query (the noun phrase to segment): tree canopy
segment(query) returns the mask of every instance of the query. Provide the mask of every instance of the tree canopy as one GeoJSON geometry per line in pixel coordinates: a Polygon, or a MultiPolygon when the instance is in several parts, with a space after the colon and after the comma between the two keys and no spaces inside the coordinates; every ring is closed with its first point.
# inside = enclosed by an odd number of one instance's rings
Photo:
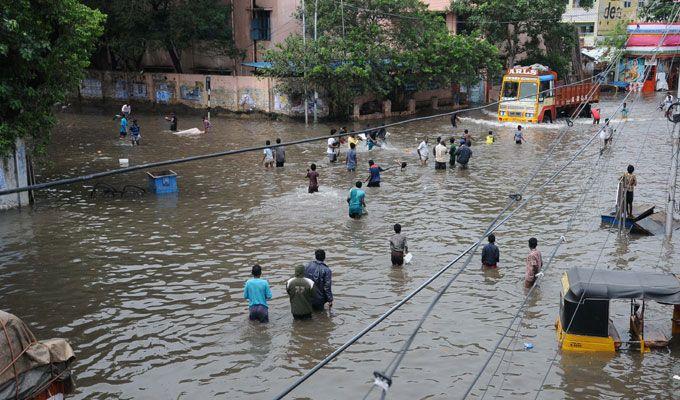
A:
{"type": "MultiPolygon", "coordinates": [[[[639,11],[639,16],[643,21],[654,22],[669,22],[674,17],[674,8],[675,4],[674,0],[657,0],[653,1],[645,2],[645,4],[639,11]]],[[[676,8],[675,12],[677,12],[676,8]]]]}
{"type": "Polygon", "coordinates": [[[212,56],[224,55],[236,58],[239,54],[234,45],[231,18],[231,5],[219,0],[85,0],[85,3],[104,12],[108,17],[101,43],[98,50],[98,62],[102,68],[118,70],[139,70],[142,65],[142,59],[147,50],[166,52],[172,61],[175,71],[179,73],[184,72],[181,60],[182,51],[189,47],[212,56]]]}
{"type": "MultiPolygon", "coordinates": [[[[564,74],[569,70],[572,51],[578,39],[573,25],[561,22],[561,17],[566,8],[567,0],[453,0],[450,7],[464,23],[465,31],[470,34],[477,33],[496,45],[505,57],[505,65],[508,69],[516,64],[518,56],[525,54],[527,63],[540,62],[548,65],[559,73],[564,74]]],[[[592,4],[583,1],[582,6],[592,6],[592,4]]]]}
{"type": "Polygon", "coordinates": [[[14,145],[17,138],[33,138],[33,145],[39,152],[43,149],[55,120],[52,111],[54,104],[63,101],[67,94],[78,87],[83,70],[87,67],[98,36],[102,34],[105,15],[89,8],[76,0],[14,0],[3,2],[0,18],[0,119],[0,154],[6,154],[14,145]]]}
{"type": "MultiPolygon", "coordinates": [[[[487,73],[497,73],[500,68],[496,48],[483,39],[471,36],[449,34],[443,17],[427,10],[427,6],[418,0],[390,0],[344,1],[342,7],[335,0],[318,0],[317,40],[308,37],[306,47],[301,35],[292,35],[274,49],[265,52],[265,59],[273,63],[273,67],[263,73],[270,76],[288,78],[283,90],[300,93],[305,86],[325,92],[330,102],[331,114],[341,116],[348,114],[353,100],[356,96],[369,93],[398,102],[404,100],[404,91],[446,86],[454,82],[464,84],[475,83],[487,73]]],[[[314,1],[308,1],[306,11],[307,31],[311,37],[313,31],[314,1]]],[[[298,11],[298,19],[302,17],[302,10],[298,11]]]]}

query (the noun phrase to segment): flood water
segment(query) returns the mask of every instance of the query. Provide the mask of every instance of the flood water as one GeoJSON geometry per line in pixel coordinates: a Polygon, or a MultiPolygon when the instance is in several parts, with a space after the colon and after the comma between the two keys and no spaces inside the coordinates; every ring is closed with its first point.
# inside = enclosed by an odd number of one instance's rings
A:
{"type": "MultiPolygon", "coordinates": [[[[414,150],[420,137],[449,136],[452,131],[447,117],[391,128],[388,149],[359,152],[360,173],[347,173],[342,165],[327,165],[324,141],[288,148],[286,167],[265,171],[260,152],[170,166],[179,175],[180,194],[134,198],[90,198],[93,183],[147,186],[144,171],[38,192],[36,206],[0,214],[0,308],[26,320],[38,338],[68,337],[76,352],[77,399],[269,399],[472,244],[536,167],[566,124],[526,128],[526,143],[520,146],[512,140],[513,127],[463,120],[457,133],[468,127],[476,138],[469,170],[436,171],[418,165],[414,150]],[[297,265],[312,260],[316,248],[324,248],[333,273],[335,302],[332,312],[316,314],[313,321],[293,321],[284,287],[297,265]],[[355,179],[365,177],[369,156],[386,168],[404,160],[409,167],[384,172],[382,188],[367,188],[368,216],[358,221],[348,219],[345,198],[355,179]],[[254,263],[261,264],[273,290],[269,324],[249,323],[242,288],[254,263]],[[400,270],[391,268],[388,241],[393,223],[401,222],[415,261],[400,270]],[[306,167],[313,162],[319,165],[321,193],[307,195],[306,167]],[[483,144],[487,129],[497,131],[498,141],[492,145],[483,144]]],[[[562,234],[567,238],[530,301],[513,341],[506,340],[475,388],[472,398],[534,398],[551,360],[556,357],[540,399],[680,398],[680,382],[671,377],[680,373],[680,345],[643,355],[633,350],[610,354],[562,354],[557,348],[554,324],[558,310],[561,273],[574,265],[616,270],[651,270],[678,273],[678,232],[673,243],[664,243],[661,237],[636,237],[601,228],[599,214],[614,204],[616,178],[633,162],[638,178],[636,201],[663,207],[671,152],[668,126],[656,108],[660,97],[629,101],[630,120],[616,123],[615,143],[596,166],[597,142],[495,234],[502,254],[498,271],[482,272],[477,251],[471,264],[446,293],[416,339],[395,377],[388,399],[460,399],[524,297],[523,280],[528,237],[537,236],[545,261],[562,234]],[[589,189],[569,232],[564,232],[583,191],[589,189]]],[[[38,165],[38,182],[118,168],[118,158],[129,158],[131,165],[262,144],[279,136],[285,141],[328,133],[329,126],[306,127],[297,123],[214,118],[212,132],[194,138],[171,135],[160,114],[137,114],[142,130],[142,146],[133,148],[117,140],[116,105],[107,113],[61,113],[47,160],[38,165]]],[[[385,369],[441,285],[464,264],[460,263],[291,394],[288,398],[361,399],[370,387],[373,371],[385,369]]],[[[572,127],[532,185],[529,194],[582,146],[597,129],[583,121],[572,127]]],[[[672,307],[649,304],[645,320],[669,333],[672,307]]],[[[628,328],[628,302],[613,302],[612,318],[624,338],[628,328]]],[[[180,115],[180,130],[201,126],[200,118],[180,115]]],[[[602,115],[608,115],[618,102],[608,98],[602,115]]]]}

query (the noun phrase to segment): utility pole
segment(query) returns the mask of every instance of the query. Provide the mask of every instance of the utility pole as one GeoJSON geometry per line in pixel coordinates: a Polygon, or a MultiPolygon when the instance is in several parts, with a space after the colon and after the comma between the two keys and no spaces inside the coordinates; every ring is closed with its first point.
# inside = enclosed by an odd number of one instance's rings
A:
{"type": "Polygon", "coordinates": [[[667,197],[668,195],[666,210],[665,234],[667,239],[672,239],[674,216],[675,204],[676,184],[678,165],[680,130],[677,123],[673,125],[672,148],[672,154],[667,197]]]}
{"type": "MultiPolygon", "coordinates": [[[[315,125],[317,122],[317,111],[318,93],[315,87],[314,93],[313,114],[313,119],[315,125]]],[[[315,0],[314,19],[314,39],[315,45],[316,47],[317,35],[317,18],[318,0],[315,0]]]]}
{"type": "Polygon", "coordinates": [[[305,125],[308,125],[308,113],[307,92],[306,59],[306,11],[305,0],[302,0],[302,26],[303,46],[303,50],[305,54],[303,54],[303,70],[304,92],[304,99],[303,103],[304,109],[305,125]]]}

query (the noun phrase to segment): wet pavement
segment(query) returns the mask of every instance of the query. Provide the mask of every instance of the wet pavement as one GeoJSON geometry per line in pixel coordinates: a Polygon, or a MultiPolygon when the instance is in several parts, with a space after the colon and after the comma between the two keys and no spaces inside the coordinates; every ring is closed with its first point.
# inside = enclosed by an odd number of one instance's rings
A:
{"type": "MultiPolygon", "coordinates": [[[[328,165],[323,142],[287,148],[288,161],[283,169],[264,170],[259,152],[170,166],[179,176],[180,194],[134,198],[90,198],[92,182],[40,191],[35,207],[0,215],[0,307],[23,318],[39,338],[68,337],[76,352],[77,399],[194,399],[198,398],[269,399],[474,242],[536,167],[565,124],[531,126],[525,131],[526,143],[518,147],[511,138],[515,127],[466,117],[460,124],[474,133],[473,156],[468,170],[434,171],[432,157],[428,167],[419,167],[414,151],[420,137],[449,136],[452,132],[448,117],[391,128],[388,149],[359,152],[359,174],[347,173],[342,165],[328,165]],[[334,276],[334,311],[315,315],[314,321],[292,321],[284,282],[293,275],[294,266],[312,259],[316,248],[324,248],[334,276]],[[249,322],[241,290],[253,263],[261,264],[274,292],[267,326],[249,322]],[[385,167],[406,161],[409,167],[384,172],[382,188],[367,188],[368,216],[358,221],[348,219],[345,198],[355,179],[366,177],[369,156],[385,167]],[[415,260],[403,269],[391,269],[387,240],[396,222],[402,224],[415,260]],[[319,164],[321,193],[308,196],[305,172],[311,162],[319,164]],[[483,136],[492,128],[499,138],[494,145],[484,145],[483,136]]],[[[663,206],[671,153],[668,126],[656,108],[660,97],[629,101],[630,117],[624,124],[615,119],[616,139],[597,166],[598,144],[592,146],[496,234],[502,257],[498,271],[481,272],[478,251],[472,264],[451,287],[421,331],[396,375],[389,399],[459,399],[523,299],[524,260],[529,236],[537,236],[545,261],[562,234],[567,238],[532,298],[516,335],[495,374],[502,352],[498,352],[473,392],[473,398],[533,398],[557,346],[554,325],[558,310],[561,272],[575,265],[622,270],[653,270],[678,273],[676,245],[655,237],[635,237],[601,228],[599,214],[613,205],[617,178],[629,163],[635,163],[638,182],[635,201],[663,206]],[[591,186],[568,234],[564,232],[587,181],[591,186]],[[535,346],[524,351],[525,341],[535,346]]],[[[306,127],[295,123],[214,118],[212,133],[196,136],[171,135],[161,115],[139,114],[143,146],[121,145],[112,113],[61,113],[47,161],[38,166],[38,182],[116,168],[119,158],[130,158],[131,165],[261,144],[280,136],[285,141],[327,133],[329,126],[306,127]]],[[[680,347],[676,344],[669,350],[641,354],[633,350],[610,355],[558,353],[541,399],[679,398],[680,347]]],[[[386,367],[445,279],[441,278],[295,391],[289,398],[342,399],[363,397],[372,382],[372,371],[386,367]]],[[[571,128],[528,192],[534,189],[586,142],[596,129],[583,119],[571,128]]],[[[670,332],[671,307],[649,304],[646,321],[670,332]]],[[[118,188],[128,185],[147,186],[144,171],[98,180],[118,188]]],[[[612,318],[624,338],[628,323],[628,302],[612,304],[612,318]]],[[[201,126],[200,117],[180,117],[180,130],[201,126]]],[[[603,102],[605,116],[618,104],[612,98],[603,102]]]]}

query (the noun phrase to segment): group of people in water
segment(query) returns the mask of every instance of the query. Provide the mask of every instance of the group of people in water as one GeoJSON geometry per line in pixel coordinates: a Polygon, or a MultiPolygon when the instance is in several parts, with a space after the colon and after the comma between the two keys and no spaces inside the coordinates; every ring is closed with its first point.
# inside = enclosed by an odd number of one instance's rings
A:
{"type": "MultiPolygon", "coordinates": [[[[294,319],[311,319],[314,311],[323,311],[327,303],[329,309],[333,307],[332,272],[326,263],[326,252],[322,249],[317,249],[313,260],[306,264],[297,266],[293,277],[286,281],[285,286],[290,302],[291,312],[294,319]]],[[[329,163],[344,162],[347,172],[355,172],[357,167],[357,147],[361,141],[367,141],[366,145],[371,149],[384,144],[388,135],[379,129],[360,136],[354,133],[349,133],[345,127],[338,130],[333,129],[327,143],[327,154],[329,163]],[[340,161],[342,145],[348,146],[344,159],[340,161]]],[[[439,136],[432,151],[435,161],[435,170],[446,170],[447,164],[452,168],[466,169],[472,156],[472,136],[466,128],[460,138],[451,137],[448,141],[439,136]]],[[[268,322],[268,302],[272,296],[269,284],[262,276],[262,268],[255,264],[252,268],[252,278],[245,283],[244,298],[249,301],[249,319],[263,322],[268,322]]],[[[357,180],[347,196],[350,218],[357,219],[367,214],[366,207],[366,193],[363,187],[380,187],[381,173],[391,168],[383,168],[372,159],[367,161],[369,176],[364,180],[357,180]]],[[[389,249],[392,267],[402,267],[410,258],[406,237],[402,232],[402,226],[396,223],[393,227],[394,234],[389,238],[389,249]]],[[[532,237],[528,242],[529,250],[525,264],[525,287],[532,287],[543,265],[542,256],[538,248],[538,240],[532,237]]],[[[500,253],[494,234],[489,234],[487,244],[482,248],[481,262],[483,269],[494,269],[499,267],[500,253]]],[[[265,167],[283,167],[285,162],[285,149],[278,138],[274,147],[267,140],[262,161],[265,167]]],[[[319,175],[316,164],[312,163],[307,170],[308,193],[319,192],[319,175]]],[[[427,166],[430,153],[427,136],[420,141],[416,150],[421,166],[427,166]]],[[[525,141],[522,131],[522,126],[518,126],[513,138],[516,144],[521,144],[525,141]]],[[[490,130],[485,138],[485,144],[493,144],[496,140],[494,133],[490,130]]],[[[398,161],[399,168],[406,169],[407,163],[398,161]]]]}

